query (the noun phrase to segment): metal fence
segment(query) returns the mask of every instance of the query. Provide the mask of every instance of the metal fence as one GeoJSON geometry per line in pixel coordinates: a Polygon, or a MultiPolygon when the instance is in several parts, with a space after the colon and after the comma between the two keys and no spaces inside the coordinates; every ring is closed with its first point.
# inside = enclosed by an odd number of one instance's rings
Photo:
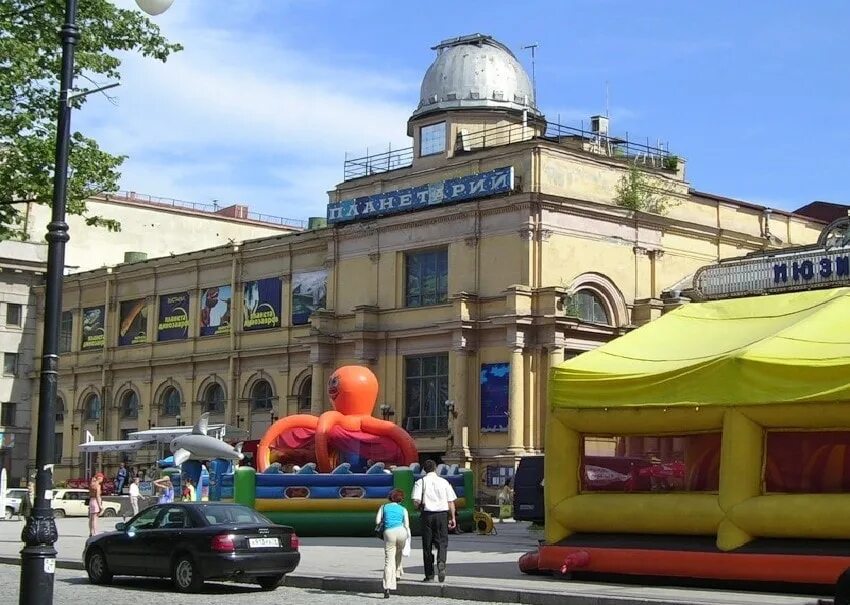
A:
{"type": "MultiPolygon", "coordinates": [[[[541,125],[537,123],[503,125],[471,132],[460,131],[455,144],[455,155],[532,140],[545,140],[593,154],[629,161],[637,165],[674,170],[678,167],[678,157],[671,153],[665,144],[659,142],[652,146],[647,138],[643,143],[640,139],[630,138],[628,133],[622,138],[546,121],[542,136],[538,135],[541,125]]],[[[413,148],[409,147],[350,159],[346,157],[344,165],[344,181],[411,166],[413,161],[413,148]]]]}
{"type": "Polygon", "coordinates": [[[111,193],[104,194],[105,199],[117,199],[126,200],[153,206],[187,210],[217,215],[223,217],[235,218],[300,229],[306,229],[307,221],[299,219],[293,219],[249,211],[237,212],[233,215],[224,214],[220,211],[232,205],[220,205],[216,203],[210,204],[159,197],[127,191],[119,191],[111,193]]]}

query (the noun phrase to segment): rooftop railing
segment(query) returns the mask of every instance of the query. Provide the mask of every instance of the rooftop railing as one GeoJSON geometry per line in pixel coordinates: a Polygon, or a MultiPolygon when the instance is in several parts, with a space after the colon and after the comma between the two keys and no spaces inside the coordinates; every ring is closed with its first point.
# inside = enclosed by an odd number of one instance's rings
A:
{"type": "MultiPolygon", "coordinates": [[[[622,138],[546,121],[543,134],[539,136],[540,124],[510,124],[473,131],[461,130],[455,142],[455,155],[532,140],[545,140],[586,152],[622,160],[627,160],[635,164],[653,168],[675,170],[678,166],[678,157],[671,153],[665,144],[658,142],[653,146],[648,139],[643,142],[639,139],[630,138],[628,133],[622,138]]],[[[412,166],[414,151],[412,147],[400,149],[350,159],[346,157],[344,164],[344,181],[412,166]]]]}
{"type": "Polygon", "coordinates": [[[307,221],[298,219],[294,219],[248,211],[246,206],[238,204],[221,205],[216,203],[210,204],[154,196],[128,191],[118,191],[111,193],[103,194],[106,199],[125,200],[152,206],[185,210],[213,215],[224,218],[234,218],[238,220],[245,220],[298,229],[306,229],[307,221]],[[226,213],[221,211],[236,206],[234,213],[226,213]]]}

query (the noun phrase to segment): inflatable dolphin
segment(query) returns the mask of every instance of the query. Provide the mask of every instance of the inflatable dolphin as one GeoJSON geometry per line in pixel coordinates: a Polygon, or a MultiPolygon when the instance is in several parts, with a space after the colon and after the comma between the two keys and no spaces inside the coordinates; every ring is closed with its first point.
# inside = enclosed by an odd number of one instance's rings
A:
{"type": "Polygon", "coordinates": [[[241,451],[242,443],[237,444],[236,449],[223,441],[207,435],[209,413],[204,413],[194,426],[191,434],[174,438],[169,446],[173,454],[174,465],[179,466],[188,459],[209,460],[218,458],[230,460],[242,460],[244,456],[241,451]]]}

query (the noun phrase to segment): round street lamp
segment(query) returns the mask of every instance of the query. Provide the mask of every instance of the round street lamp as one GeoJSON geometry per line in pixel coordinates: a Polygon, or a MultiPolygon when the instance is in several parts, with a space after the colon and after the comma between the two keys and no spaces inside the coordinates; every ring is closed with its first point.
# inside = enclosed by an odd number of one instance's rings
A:
{"type": "MultiPolygon", "coordinates": [[[[70,135],[71,106],[69,100],[73,90],[74,50],[80,35],[76,24],[77,0],[66,0],[64,22],[59,33],[62,48],[51,218],[47,231],[48,254],[45,283],[44,322],[36,439],[36,468],[34,505],[20,536],[25,546],[21,551],[21,569],[19,593],[19,605],[47,605],[52,604],[57,553],[54,546],[58,536],[51,505],[53,482],[55,416],[59,368],[59,338],[62,303],[62,291],[65,245],[68,240],[68,226],[65,221],[70,135]]],[[[169,8],[174,0],[137,0],[137,4],[146,12],[152,15],[159,14],[169,8]]]]}
{"type": "Polygon", "coordinates": [[[173,3],[173,0],[135,0],[140,9],[151,16],[155,16],[161,14],[170,8],[173,3]]]}

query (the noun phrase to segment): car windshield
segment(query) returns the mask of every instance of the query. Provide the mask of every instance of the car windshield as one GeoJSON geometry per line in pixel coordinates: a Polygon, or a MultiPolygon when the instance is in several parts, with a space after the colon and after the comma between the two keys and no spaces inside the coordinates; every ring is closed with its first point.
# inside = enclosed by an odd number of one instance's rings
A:
{"type": "Polygon", "coordinates": [[[201,511],[207,522],[210,525],[243,524],[253,524],[272,525],[273,523],[267,518],[253,510],[247,507],[239,505],[201,505],[201,511]]]}

